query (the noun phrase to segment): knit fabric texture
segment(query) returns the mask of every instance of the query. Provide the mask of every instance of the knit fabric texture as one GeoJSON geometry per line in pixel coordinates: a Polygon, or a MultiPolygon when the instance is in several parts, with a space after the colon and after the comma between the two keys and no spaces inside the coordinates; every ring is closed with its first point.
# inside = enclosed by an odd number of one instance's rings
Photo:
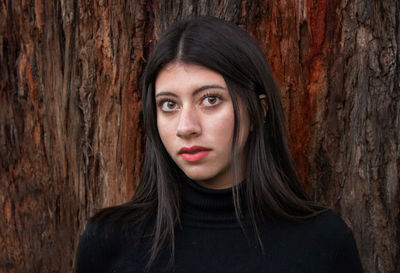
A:
{"type": "MultiPolygon", "coordinates": [[[[204,188],[192,181],[183,181],[182,186],[182,201],[181,226],[177,227],[175,233],[175,257],[173,265],[169,265],[171,254],[169,247],[163,248],[148,272],[205,273],[258,273],[262,272],[277,273],[322,273],[339,272],[359,273],[363,272],[352,232],[347,226],[342,219],[331,211],[324,212],[317,216],[303,221],[286,221],[275,219],[263,219],[257,222],[259,238],[257,237],[252,224],[244,219],[241,227],[236,218],[231,189],[215,190],[204,188]]],[[[152,242],[150,236],[139,241],[115,228],[109,235],[105,230],[94,229],[89,224],[81,237],[76,257],[75,273],[127,273],[144,272],[152,242]]]]}

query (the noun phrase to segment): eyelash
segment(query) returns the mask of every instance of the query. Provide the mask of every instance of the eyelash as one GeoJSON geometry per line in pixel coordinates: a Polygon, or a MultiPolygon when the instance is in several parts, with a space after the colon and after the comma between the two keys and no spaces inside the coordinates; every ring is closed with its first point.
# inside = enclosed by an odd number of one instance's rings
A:
{"type": "MultiPolygon", "coordinates": [[[[201,102],[202,102],[207,98],[214,97],[219,100],[220,100],[221,102],[222,98],[219,94],[215,93],[205,93],[201,98],[201,102]]],[[[157,104],[158,107],[161,108],[162,108],[163,104],[167,102],[171,102],[175,104],[177,103],[173,100],[169,99],[161,99],[157,104]]],[[[173,110],[171,111],[165,111],[163,112],[170,113],[168,112],[173,112],[173,110]]],[[[214,105],[213,106],[209,106],[209,108],[214,107],[214,105]]],[[[217,106],[219,104],[218,102],[215,106],[217,106]]]]}
{"type": "MultiPolygon", "coordinates": [[[[213,97],[214,97],[221,101],[222,99],[222,98],[219,94],[213,93],[208,93],[204,94],[201,98],[202,103],[206,98],[213,97]]],[[[219,104],[218,102],[215,106],[217,105],[219,104]]],[[[215,105],[211,106],[209,107],[213,107],[215,105]]]]}

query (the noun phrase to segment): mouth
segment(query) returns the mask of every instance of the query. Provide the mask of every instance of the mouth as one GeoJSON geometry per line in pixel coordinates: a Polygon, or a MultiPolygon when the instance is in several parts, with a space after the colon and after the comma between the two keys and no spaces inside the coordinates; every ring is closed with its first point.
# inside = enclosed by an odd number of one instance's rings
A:
{"type": "Polygon", "coordinates": [[[190,162],[194,162],[199,160],[203,158],[208,155],[208,154],[211,150],[211,149],[199,146],[194,146],[186,148],[186,147],[180,149],[178,153],[178,154],[182,156],[183,159],[190,162]]]}

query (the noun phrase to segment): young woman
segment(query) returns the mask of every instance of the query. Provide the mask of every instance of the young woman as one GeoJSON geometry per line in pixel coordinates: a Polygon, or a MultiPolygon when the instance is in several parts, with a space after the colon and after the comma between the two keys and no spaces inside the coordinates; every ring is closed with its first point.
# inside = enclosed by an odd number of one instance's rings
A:
{"type": "Polygon", "coordinates": [[[337,215],[309,201],[302,188],[289,152],[285,134],[284,118],[278,93],[265,57],[252,38],[244,31],[230,23],[215,18],[201,17],[173,24],[163,35],[149,58],[144,76],[143,97],[143,110],[146,132],[146,148],[141,180],[132,201],[120,206],[105,209],[90,219],[79,245],[76,262],[76,272],[116,272],[283,272],[348,272],[357,273],[362,271],[352,232],[337,215]]]}

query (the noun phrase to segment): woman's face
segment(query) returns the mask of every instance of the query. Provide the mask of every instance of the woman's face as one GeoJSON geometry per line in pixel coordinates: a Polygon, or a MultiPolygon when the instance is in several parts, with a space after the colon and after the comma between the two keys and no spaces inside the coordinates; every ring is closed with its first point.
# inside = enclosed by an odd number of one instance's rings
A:
{"type": "MultiPolygon", "coordinates": [[[[157,76],[155,84],[155,93],[157,109],[157,128],[164,146],[171,157],[174,161],[188,177],[202,185],[209,188],[219,189],[231,187],[231,164],[232,142],[234,127],[234,111],[232,101],[224,79],[221,75],[205,67],[177,62],[171,62],[157,76]]],[[[241,166],[240,179],[244,179],[246,154],[244,150],[249,131],[249,121],[248,114],[239,101],[240,115],[239,125],[241,129],[239,134],[238,145],[239,158],[241,166]]]]}

